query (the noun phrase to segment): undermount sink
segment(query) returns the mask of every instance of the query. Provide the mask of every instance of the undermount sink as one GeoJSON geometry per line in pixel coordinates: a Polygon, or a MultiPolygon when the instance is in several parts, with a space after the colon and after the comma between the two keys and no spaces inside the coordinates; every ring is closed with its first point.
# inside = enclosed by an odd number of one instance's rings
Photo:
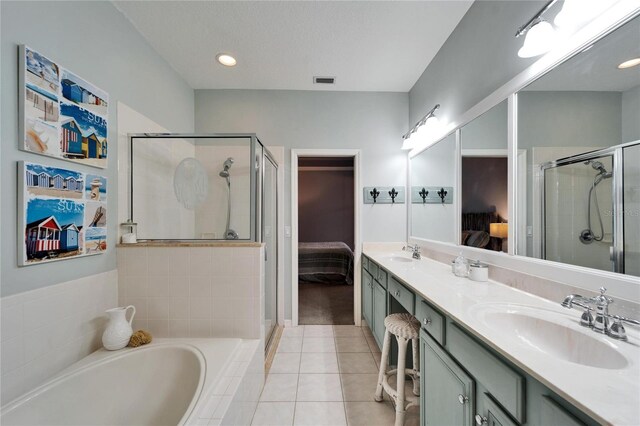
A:
{"type": "Polygon", "coordinates": [[[614,342],[609,342],[605,336],[597,334],[588,328],[579,328],[577,320],[570,316],[549,310],[510,304],[487,304],[480,305],[475,308],[477,318],[487,326],[505,335],[512,334],[518,343],[558,359],[581,365],[605,369],[622,369],[628,365],[628,360],[616,349],[614,342]]]}
{"type": "Polygon", "coordinates": [[[384,258],[393,262],[406,263],[414,262],[413,261],[413,259],[411,258],[399,256],[389,256],[387,257],[384,258]]]}

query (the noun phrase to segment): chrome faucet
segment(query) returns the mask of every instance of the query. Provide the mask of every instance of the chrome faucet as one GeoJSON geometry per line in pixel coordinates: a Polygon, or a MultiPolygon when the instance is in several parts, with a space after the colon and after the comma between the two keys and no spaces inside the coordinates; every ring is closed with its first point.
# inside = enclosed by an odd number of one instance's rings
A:
{"type": "Polygon", "coordinates": [[[412,258],[418,260],[422,259],[421,258],[420,247],[416,244],[412,246],[410,245],[406,245],[408,246],[403,247],[403,251],[406,251],[411,250],[412,252],[412,258]]]}
{"type": "Polygon", "coordinates": [[[633,325],[640,325],[640,321],[616,315],[611,315],[608,310],[609,304],[614,302],[612,298],[605,296],[606,288],[600,287],[600,295],[590,298],[586,298],[580,295],[574,294],[567,296],[561,304],[561,306],[570,309],[575,305],[585,309],[581,317],[580,325],[591,328],[596,332],[604,334],[615,339],[626,341],[627,339],[626,332],[622,322],[633,325]],[[596,311],[595,320],[592,314],[593,306],[596,311]],[[610,322],[613,318],[613,323],[610,322]]]}

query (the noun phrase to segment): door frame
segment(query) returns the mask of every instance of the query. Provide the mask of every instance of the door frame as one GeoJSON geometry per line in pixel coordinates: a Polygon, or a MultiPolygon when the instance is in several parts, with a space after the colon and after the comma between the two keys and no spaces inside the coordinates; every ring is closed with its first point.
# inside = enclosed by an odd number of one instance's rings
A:
{"type": "Polygon", "coordinates": [[[354,261],[353,265],[354,273],[354,326],[361,326],[361,280],[360,261],[362,248],[361,235],[361,224],[360,215],[362,200],[362,193],[360,189],[361,175],[361,150],[355,149],[291,149],[291,222],[292,226],[291,239],[291,262],[292,326],[297,326],[299,318],[298,293],[298,268],[298,167],[299,157],[351,157],[355,160],[353,169],[354,177],[354,261]]]}

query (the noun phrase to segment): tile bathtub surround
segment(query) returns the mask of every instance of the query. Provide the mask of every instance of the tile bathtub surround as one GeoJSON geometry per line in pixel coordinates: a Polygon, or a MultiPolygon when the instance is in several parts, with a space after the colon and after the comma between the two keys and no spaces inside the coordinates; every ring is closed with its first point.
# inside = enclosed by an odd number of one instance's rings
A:
{"type": "Polygon", "coordinates": [[[133,328],[149,330],[156,337],[236,337],[248,339],[261,338],[262,305],[260,301],[263,276],[263,249],[260,245],[248,244],[243,246],[211,247],[206,245],[192,246],[161,247],[140,245],[131,246],[121,245],[117,247],[119,286],[118,297],[120,305],[134,305],[137,311],[133,328]]]}
{"type": "Polygon", "coordinates": [[[118,306],[117,293],[117,271],[113,270],[48,287],[6,297],[0,299],[1,323],[1,391],[0,406],[5,404],[42,383],[48,378],[103,346],[100,340],[107,321],[105,310],[118,306]]]}
{"type": "MultiPolygon", "coordinates": [[[[368,328],[345,325],[307,325],[285,329],[251,424],[255,425],[394,425],[395,409],[387,396],[382,403],[374,402],[373,397],[376,389],[380,351],[368,328]]],[[[419,425],[419,407],[409,409],[405,425],[419,425]]]]}

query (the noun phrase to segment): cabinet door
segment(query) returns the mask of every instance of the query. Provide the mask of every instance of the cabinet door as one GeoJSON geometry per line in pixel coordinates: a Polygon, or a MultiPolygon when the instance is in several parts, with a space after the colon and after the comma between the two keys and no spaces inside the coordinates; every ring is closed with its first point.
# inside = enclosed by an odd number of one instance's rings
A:
{"type": "Polygon", "coordinates": [[[473,422],[475,391],[475,385],[473,379],[466,374],[455,362],[425,331],[421,330],[420,335],[421,379],[421,424],[429,426],[471,426],[473,422]]]}
{"type": "Polygon", "coordinates": [[[540,411],[540,415],[541,425],[568,426],[584,426],[583,422],[576,418],[559,404],[548,396],[542,396],[542,403],[540,411]]]}
{"type": "Polygon", "coordinates": [[[373,330],[372,318],[373,300],[373,280],[371,275],[367,271],[363,269],[362,274],[362,308],[363,316],[368,326],[373,330]]]}
{"type": "Polygon", "coordinates": [[[482,393],[478,397],[477,406],[478,404],[478,414],[476,414],[475,419],[477,425],[492,426],[517,426],[517,423],[512,420],[508,414],[498,406],[488,393],[482,393]]]}
{"type": "Polygon", "coordinates": [[[379,347],[382,348],[385,330],[384,321],[387,314],[387,291],[375,281],[373,283],[373,297],[372,330],[379,347]]]}

